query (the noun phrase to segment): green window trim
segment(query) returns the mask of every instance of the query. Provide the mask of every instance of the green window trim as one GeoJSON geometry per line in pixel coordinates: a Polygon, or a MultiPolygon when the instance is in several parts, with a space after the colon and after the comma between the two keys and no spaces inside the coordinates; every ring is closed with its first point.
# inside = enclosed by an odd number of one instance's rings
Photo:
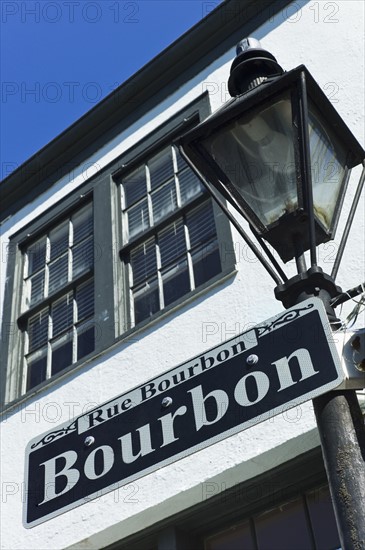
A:
{"type": "MultiPolygon", "coordinates": [[[[205,93],[79,187],[13,236],[10,243],[11,254],[8,263],[3,322],[3,344],[1,352],[2,403],[5,410],[23,401],[99,356],[106,350],[138,333],[151,323],[192,301],[196,296],[223,281],[235,271],[235,260],[229,223],[203,189],[202,185],[177,156],[173,141],[192,124],[195,124],[210,114],[209,95],[205,93]],[[131,259],[141,245],[149,239],[155,239],[157,267],[155,273],[158,282],[159,304],[156,310],[136,317],[134,296],[141,290],[134,282],[131,259]],[[68,299],[77,311],[77,289],[94,279],[94,312],[87,321],[94,324],[94,341],[93,350],[82,341],[84,319],[79,319],[75,311],[55,340],[52,331],[52,310],[61,308],[60,301],[68,299]],[[121,180],[142,164],[148,166],[149,188],[144,191],[148,194],[150,223],[147,231],[126,238],[126,215],[131,207],[144,200],[138,187],[130,190],[127,203],[121,192],[121,180]],[[72,219],[88,202],[93,204],[94,262],[72,276],[73,239],[72,219]],[[200,242],[193,235],[192,220],[194,209],[210,209],[210,217],[215,219],[216,234],[200,242]],[[29,321],[40,323],[39,328],[45,329],[45,316],[47,316],[47,350],[40,351],[42,346],[31,348],[26,333],[29,321]],[[31,381],[24,366],[25,357],[37,361],[46,369],[46,379],[37,384],[31,381]],[[177,247],[184,228],[184,250],[169,259],[167,243],[162,258],[160,248],[174,235],[177,247]],[[63,347],[72,364],[60,363],[60,368],[53,369],[49,357],[63,347]],[[166,185],[175,190],[176,203],[174,208],[165,215],[164,192],[166,185]],[[204,260],[211,258],[220,256],[220,269],[213,270],[209,277],[204,274],[204,260]],[[173,152],[173,167],[169,173],[158,155],[169,148],[173,152]],[[59,249],[54,254],[48,250],[44,258],[41,239],[53,240],[59,249]],[[20,291],[25,275],[28,286],[34,282],[34,291],[28,292],[28,304],[20,291]],[[39,251],[29,263],[26,257],[26,250],[38,241],[39,251]],[[55,276],[52,289],[50,284],[52,268],[54,273],[65,273],[61,285],[55,276]],[[82,345],[85,352],[84,357],[76,350],[82,345]],[[36,280],[37,276],[45,281],[43,286],[36,280]],[[39,257],[43,258],[43,265],[39,264],[39,257]]],[[[84,236],[84,244],[90,237],[84,236]]]]}

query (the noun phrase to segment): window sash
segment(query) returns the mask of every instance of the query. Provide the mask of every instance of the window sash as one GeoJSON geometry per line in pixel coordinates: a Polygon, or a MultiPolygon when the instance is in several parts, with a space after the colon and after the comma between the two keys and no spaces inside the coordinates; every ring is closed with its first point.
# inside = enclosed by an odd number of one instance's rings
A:
{"type": "Polygon", "coordinates": [[[176,147],[170,145],[155,155],[122,178],[121,191],[121,206],[123,221],[123,245],[133,242],[150,229],[155,228],[186,205],[205,192],[203,186],[197,177],[183,160],[176,147]]]}
{"type": "Polygon", "coordinates": [[[25,249],[23,314],[18,319],[19,326],[23,328],[25,336],[22,385],[20,393],[24,393],[73,364],[85,355],[85,349],[89,352],[95,348],[95,341],[87,342],[85,334],[91,338],[92,330],[79,328],[92,321],[94,314],[94,285],[93,264],[94,242],[93,231],[93,204],[89,202],[52,227],[34,242],[25,249]]]}
{"type": "MultiPolygon", "coordinates": [[[[90,339],[94,322],[94,279],[90,278],[85,282],[75,286],[74,291],[69,291],[55,301],[51,301],[47,307],[27,318],[25,329],[26,336],[25,351],[25,357],[26,371],[34,368],[34,361],[39,361],[39,356],[43,359],[38,368],[45,369],[42,377],[28,372],[24,378],[23,393],[33,388],[31,378],[43,381],[53,376],[65,368],[75,363],[85,355],[79,348],[80,335],[87,330],[90,339]]],[[[95,341],[86,342],[84,334],[82,348],[87,349],[89,353],[95,349],[95,341]]]]}
{"type": "Polygon", "coordinates": [[[93,264],[93,228],[92,224],[93,214],[93,208],[92,203],[88,203],[64,221],[53,227],[36,241],[28,246],[25,251],[23,306],[23,311],[27,311],[38,303],[55,294],[59,289],[64,287],[82,274],[91,269],[93,264]]]}
{"type": "Polygon", "coordinates": [[[130,245],[123,250],[121,254],[127,265],[129,291],[131,307],[131,324],[134,326],[174,303],[221,272],[222,270],[212,203],[210,199],[203,195],[193,208],[185,209],[177,212],[162,227],[158,227],[142,241],[135,245],[130,245]]]}

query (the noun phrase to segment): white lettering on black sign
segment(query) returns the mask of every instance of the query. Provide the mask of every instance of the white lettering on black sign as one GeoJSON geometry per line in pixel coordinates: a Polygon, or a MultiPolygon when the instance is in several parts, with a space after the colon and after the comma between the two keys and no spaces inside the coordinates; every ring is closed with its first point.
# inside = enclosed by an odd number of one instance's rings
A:
{"type": "Polygon", "coordinates": [[[342,382],[343,374],[334,344],[328,341],[326,331],[328,327],[323,306],[318,300],[312,299],[274,318],[250,331],[231,340],[83,415],[72,422],[44,435],[28,445],[28,470],[26,479],[28,495],[24,521],[25,527],[30,527],[108,491],[115,489],[155,470],[258,423],[270,417],[334,388],[342,382]],[[247,359],[251,353],[259,358],[253,366],[247,359]],[[86,444],[87,437],[93,442],[90,446],[86,444]],[[169,407],[162,406],[166,397],[169,407]]]}

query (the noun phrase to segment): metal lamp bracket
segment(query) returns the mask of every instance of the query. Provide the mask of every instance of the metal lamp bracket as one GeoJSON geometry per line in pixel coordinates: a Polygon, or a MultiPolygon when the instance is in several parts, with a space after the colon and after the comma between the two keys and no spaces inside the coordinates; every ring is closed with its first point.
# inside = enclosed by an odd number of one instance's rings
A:
{"type": "Polygon", "coordinates": [[[365,388],[365,328],[353,331],[340,331],[333,334],[333,336],[338,353],[341,359],[341,362],[345,377],[344,381],[341,384],[336,390],[344,389],[349,390],[360,390],[365,388]]]}
{"type": "Polygon", "coordinates": [[[331,303],[331,299],[339,295],[342,291],[340,287],[336,285],[332,277],[324,272],[319,266],[313,266],[307,271],[299,274],[293,277],[286,282],[278,285],[275,289],[275,298],[282,302],[285,308],[291,307],[296,304],[312,296],[316,296],[323,300],[330,322],[334,323],[338,322],[331,303]]]}

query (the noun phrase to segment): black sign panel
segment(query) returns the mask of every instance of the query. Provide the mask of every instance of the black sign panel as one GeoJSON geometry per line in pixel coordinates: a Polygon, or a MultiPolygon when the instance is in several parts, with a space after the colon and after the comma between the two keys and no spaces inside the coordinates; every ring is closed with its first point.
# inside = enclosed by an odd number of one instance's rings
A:
{"type": "Polygon", "coordinates": [[[305,302],[226,342],[99,407],[52,431],[30,442],[27,448],[27,501],[24,513],[24,525],[30,528],[45,520],[128,483],[150,472],[201,449],[338,386],[344,378],[322,303],[316,298],[305,302]]]}

